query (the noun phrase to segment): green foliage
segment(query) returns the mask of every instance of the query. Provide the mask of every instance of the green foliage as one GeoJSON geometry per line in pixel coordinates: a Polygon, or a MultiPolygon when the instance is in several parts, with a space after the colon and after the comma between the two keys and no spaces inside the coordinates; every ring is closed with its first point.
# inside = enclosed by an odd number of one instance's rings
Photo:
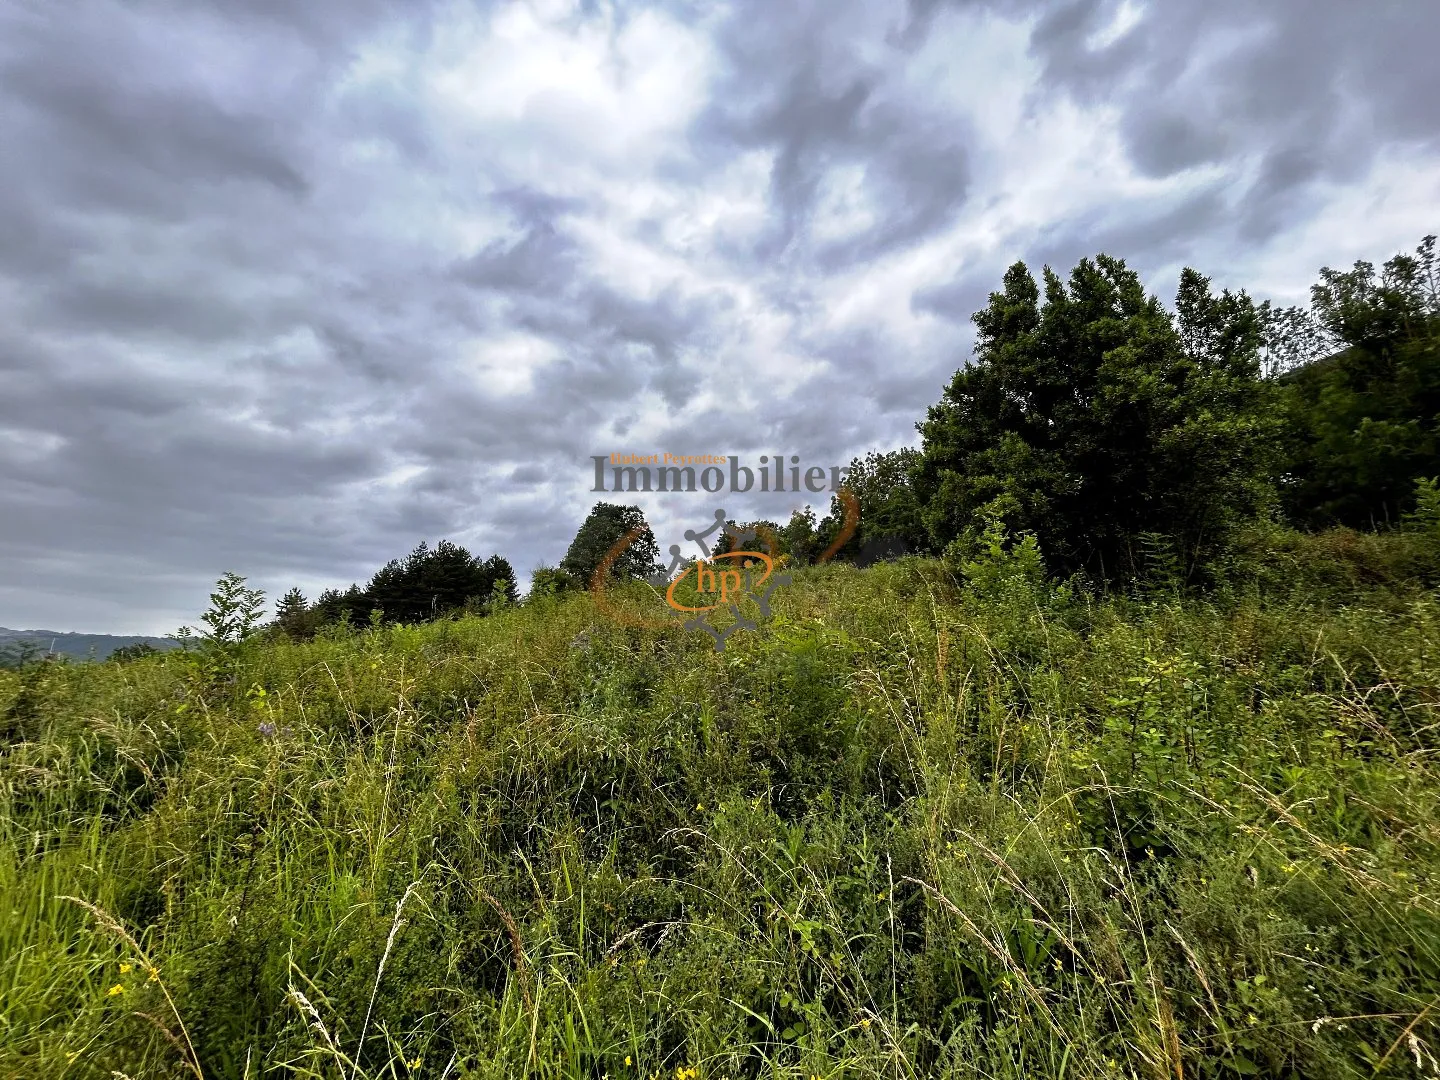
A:
{"type": "Polygon", "coordinates": [[[121,663],[129,663],[159,654],[160,650],[145,642],[138,642],[117,648],[111,652],[107,659],[112,662],[121,663]]]}
{"type": "Polygon", "coordinates": [[[639,507],[598,502],[577,531],[559,567],[589,588],[597,570],[610,551],[629,534],[635,534],[629,545],[620,552],[611,565],[610,576],[616,579],[648,577],[664,569],[658,565],[658,544],[639,507]]]}
{"type": "Polygon", "coordinates": [[[332,588],[321,593],[315,604],[305,609],[299,589],[291,590],[277,612],[276,626],[290,636],[303,639],[313,635],[319,627],[334,624],[361,626],[373,621],[417,623],[443,617],[459,611],[484,612],[494,607],[498,598],[509,604],[517,601],[516,575],[508,560],[497,554],[483,560],[448,540],[442,540],[432,549],[424,540],[403,560],[392,560],[376,573],[364,589],[355,584],[343,593],[332,588]]]}
{"type": "Polygon", "coordinates": [[[1312,309],[1290,332],[1320,338],[1331,355],[1291,371],[1284,378],[1291,433],[1285,506],[1291,519],[1310,526],[1338,523],[1364,528],[1397,523],[1412,506],[1416,481],[1440,473],[1440,318],[1440,267],[1436,263],[1435,236],[1428,236],[1413,256],[1397,255],[1387,262],[1378,276],[1372,263],[1361,261],[1348,273],[1325,268],[1312,292],[1312,309]]]}
{"type": "Polygon", "coordinates": [[[1205,278],[1189,269],[1182,276],[1173,318],[1143,287],[1122,261],[1102,255],[1077,265],[1067,284],[1046,268],[1044,297],[1023,262],[1009,268],[1003,288],[977,316],[976,362],[961,371],[922,424],[923,451],[912,476],[930,538],[941,549],[964,534],[984,506],[1004,506],[1009,528],[1035,534],[1053,570],[1064,573],[1082,569],[1099,580],[1125,580],[1144,572],[1138,538],[1148,531],[1171,536],[1190,577],[1221,550],[1233,532],[1267,505],[1280,424],[1258,375],[1265,314],[1242,293],[1213,295],[1205,278]]]}
{"type": "Polygon", "coordinates": [[[405,560],[393,560],[375,574],[364,591],[365,600],[372,610],[379,609],[384,619],[391,622],[417,622],[431,619],[462,608],[471,600],[484,604],[490,601],[498,584],[503,582],[501,592],[513,602],[515,573],[508,562],[497,554],[481,561],[466,549],[442,539],[432,550],[423,540],[405,560]]]}
{"type": "Polygon", "coordinates": [[[783,553],[787,554],[796,565],[807,565],[812,563],[823,551],[827,545],[822,543],[814,511],[807,506],[793,512],[789,521],[780,531],[780,541],[783,553]]]}
{"type": "Polygon", "coordinates": [[[1316,1077],[1427,1076],[1440,1039],[1440,831],[1437,723],[1440,602],[1426,590],[1349,596],[1245,593],[1229,601],[1088,595],[1047,585],[1033,543],[1005,535],[998,506],[952,573],[934,560],[800,569],[764,631],[736,633],[723,653],[677,624],[644,631],[610,623],[584,591],[479,617],[251,642],[215,681],[194,651],[107,665],[36,664],[0,678],[0,941],[10,963],[0,989],[0,1076],[203,1077],[752,1077],[1316,1077]]]}
{"type": "MultiPolygon", "coordinates": [[[[914,485],[914,475],[920,461],[920,452],[909,447],[886,453],[875,452],[853,459],[845,471],[844,486],[857,498],[860,512],[856,532],[836,554],[838,558],[852,560],[862,557],[862,553],[883,541],[896,541],[905,551],[918,552],[930,551],[930,538],[924,522],[920,497],[914,485]]],[[[832,496],[829,515],[818,526],[818,537],[826,548],[839,536],[844,520],[844,507],[838,496],[832,496]]]]}
{"type": "Polygon", "coordinates": [[[1003,499],[981,509],[982,528],[970,526],[946,547],[944,562],[959,574],[963,582],[976,597],[988,601],[1002,601],[1019,591],[1031,595],[1046,581],[1046,572],[1038,543],[1033,534],[1026,533],[1014,541],[1009,537],[1005,523],[1006,504],[1003,499]]]}
{"type": "MultiPolygon", "coordinates": [[[[215,591],[210,594],[210,607],[199,617],[207,629],[200,631],[201,637],[209,644],[222,647],[237,644],[251,636],[259,627],[264,607],[264,594],[262,590],[245,588],[245,578],[233,572],[227,572],[216,582],[215,591]]],[[[183,627],[177,636],[183,641],[188,641],[194,631],[189,627],[183,627]]]]}
{"type": "Polygon", "coordinates": [[[293,638],[301,640],[311,638],[318,627],[318,618],[299,588],[293,586],[277,603],[274,625],[277,630],[293,638]]]}
{"type": "MultiPolygon", "coordinates": [[[[732,519],[727,521],[726,525],[733,529],[754,531],[756,537],[751,541],[746,541],[746,547],[750,550],[757,550],[773,556],[785,554],[783,534],[781,527],[775,522],[763,519],[738,524],[732,519]]],[[[720,531],[713,539],[713,553],[717,555],[742,550],[728,532],[720,531]]]]}
{"type": "Polygon", "coordinates": [[[1430,239],[1415,259],[1323,275],[1311,312],[1275,312],[1185,271],[1172,316],[1120,261],[1101,256],[1039,286],[1020,263],[979,315],[977,356],[920,426],[925,446],[852,462],[862,524],[842,560],[889,536],[944,557],[814,567],[841,527],[841,504],[764,525],[798,569],[760,630],[734,633],[723,653],[676,621],[609,622],[655,596],[626,581],[601,603],[583,589],[617,540],[639,534],[613,569],[619,579],[654,573],[657,547],[638,507],[597,504],[558,568],[538,568],[523,606],[507,561],[425,543],[350,590],[282,597],[271,634],[256,635],[264,596],[227,573],[203,618],[209,649],[116,653],[117,664],[0,663],[0,944],[10,964],[0,986],[0,1075],[77,1077],[607,1077],[1322,1078],[1440,1075],[1440,592],[1440,467],[1433,461],[1434,240],[1430,239]],[[1301,532],[1268,516],[1282,411],[1291,423],[1283,498],[1297,520],[1401,521],[1394,530],[1301,532]],[[1325,340],[1346,348],[1326,362],[1293,368],[1325,340]],[[1085,579],[1140,586],[1095,593],[1085,579]]]}
{"type": "Polygon", "coordinates": [[[528,596],[533,599],[547,596],[551,596],[581,588],[582,584],[572,574],[556,567],[540,566],[533,571],[528,596]]]}
{"type": "Polygon", "coordinates": [[[1404,518],[1406,526],[1440,541],[1440,479],[1433,477],[1421,477],[1416,482],[1413,509],[1406,513],[1404,518]]]}

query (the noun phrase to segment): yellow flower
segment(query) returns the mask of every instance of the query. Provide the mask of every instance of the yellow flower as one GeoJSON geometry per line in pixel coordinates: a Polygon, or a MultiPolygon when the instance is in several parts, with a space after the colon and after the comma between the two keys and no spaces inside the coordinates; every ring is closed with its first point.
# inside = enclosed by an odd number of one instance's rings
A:
{"type": "Polygon", "coordinates": [[[148,982],[154,982],[158,981],[158,969],[152,966],[148,968],[148,982]]]}
{"type": "Polygon", "coordinates": [[[418,1056],[412,1061],[405,1062],[410,1070],[416,1070],[420,1068],[423,1063],[423,1056],[418,1056]]]}
{"type": "Polygon", "coordinates": [[[637,967],[644,967],[647,963],[647,957],[643,956],[637,958],[636,963],[637,967]]]}
{"type": "Polygon", "coordinates": [[[632,1065],[632,1060],[630,1054],[625,1057],[624,1065],[628,1066],[632,1065]]]}
{"type": "Polygon", "coordinates": [[[125,993],[125,987],[121,984],[117,983],[108,990],[107,995],[112,997],[125,993]]]}
{"type": "Polygon", "coordinates": [[[121,963],[119,966],[119,970],[122,975],[130,973],[133,968],[131,963],[121,963]]]}
{"type": "Polygon", "coordinates": [[[871,1020],[868,1018],[863,1018],[858,1022],[862,1028],[868,1029],[871,1025],[871,1020]]]}

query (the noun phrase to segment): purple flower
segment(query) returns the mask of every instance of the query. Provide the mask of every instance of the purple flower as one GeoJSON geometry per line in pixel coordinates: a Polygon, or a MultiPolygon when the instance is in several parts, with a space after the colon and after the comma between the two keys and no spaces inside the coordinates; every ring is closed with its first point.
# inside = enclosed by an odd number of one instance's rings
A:
{"type": "Polygon", "coordinates": [[[258,730],[261,735],[266,738],[273,738],[276,732],[276,727],[274,723],[268,722],[263,722],[258,725],[258,730]]]}

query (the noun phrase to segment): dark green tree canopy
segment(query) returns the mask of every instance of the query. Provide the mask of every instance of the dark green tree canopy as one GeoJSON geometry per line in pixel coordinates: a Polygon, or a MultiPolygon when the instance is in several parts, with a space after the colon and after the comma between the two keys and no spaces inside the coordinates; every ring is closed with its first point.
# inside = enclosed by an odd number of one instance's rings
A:
{"type": "Polygon", "coordinates": [[[1364,528],[1387,522],[1394,524],[1413,506],[1417,480],[1440,475],[1440,267],[1436,262],[1435,236],[1428,236],[1413,255],[1398,255],[1386,262],[1378,276],[1371,262],[1358,261],[1350,272],[1322,269],[1307,316],[1287,329],[1292,336],[1319,337],[1330,356],[1288,373],[1284,378],[1292,437],[1284,499],[1289,517],[1303,524],[1321,526],[1339,523],[1364,528]]]}
{"type": "Polygon", "coordinates": [[[315,624],[311,609],[299,587],[293,587],[285,593],[277,603],[274,628],[292,638],[303,639],[312,635],[315,628],[315,624]]]}
{"type": "Polygon", "coordinates": [[[307,636],[321,625],[346,620],[358,625],[367,622],[376,609],[387,622],[420,622],[460,610],[485,610],[499,599],[513,603],[517,598],[516,575],[510,563],[498,554],[482,560],[449,540],[442,540],[432,549],[424,540],[404,559],[392,559],[374,575],[364,589],[355,584],[343,593],[335,589],[325,590],[301,618],[295,614],[296,604],[304,604],[298,588],[285,595],[277,612],[277,626],[295,636],[307,636]]]}
{"type": "Polygon", "coordinates": [[[920,428],[923,449],[913,471],[915,499],[930,540],[938,549],[982,529],[984,516],[1000,516],[1012,530],[1034,532],[1053,569],[1086,571],[1101,579],[1125,578],[1141,570],[1138,540],[1145,533],[1163,533],[1193,567],[1235,527],[1265,506],[1279,426],[1258,375],[1264,313],[1244,293],[1212,295],[1207,279],[1189,269],[1182,274],[1175,316],[1145,292],[1137,275],[1123,261],[1102,254],[1075,267],[1066,283],[1046,267],[1043,291],[1023,263],[1013,264],[986,308],[973,317],[978,330],[974,363],[960,370],[920,428]]]}
{"type": "Polygon", "coordinates": [[[635,578],[651,576],[664,570],[657,564],[658,544],[639,507],[600,502],[595,505],[577,532],[560,564],[560,569],[566,571],[589,588],[597,569],[611,548],[633,530],[637,537],[617,558],[611,568],[611,576],[617,578],[635,578]]]}
{"type": "MultiPolygon", "coordinates": [[[[931,545],[915,483],[915,475],[922,455],[911,447],[888,452],[872,452],[852,460],[845,472],[843,486],[858,499],[859,517],[855,532],[834,557],[852,561],[883,542],[892,542],[900,549],[917,552],[927,551],[931,545]]],[[[831,498],[830,511],[816,528],[816,558],[839,537],[844,524],[845,508],[837,494],[831,498]]]]}
{"type": "Polygon", "coordinates": [[[510,600],[515,598],[514,572],[507,561],[497,555],[481,561],[464,548],[443,539],[432,549],[423,540],[405,560],[393,560],[375,574],[364,592],[372,607],[379,608],[387,621],[417,622],[465,607],[467,603],[483,604],[489,600],[498,582],[506,582],[505,593],[510,600]]]}

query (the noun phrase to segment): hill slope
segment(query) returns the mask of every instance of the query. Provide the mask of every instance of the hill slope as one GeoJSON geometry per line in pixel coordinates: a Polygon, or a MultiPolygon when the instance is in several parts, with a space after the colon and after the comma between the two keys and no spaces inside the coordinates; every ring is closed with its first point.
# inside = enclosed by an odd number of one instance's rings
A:
{"type": "Polygon", "coordinates": [[[87,659],[93,656],[96,660],[104,660],[118,648],[143,643],[162,650],[177,647],[174,640],[160,637],[92,634],[38,630],[12,630],[0,626],[0,650],[28,643],[41,653],[49,652],[78,659],[87,659]]]}
{"type": "MultiPolygon", "coordinates": [[[[480,1077],[1349,1077],[1411,1074],[1436,1044],[1440,986],[1440,782],[1435,709],[1440,699],[1440,602],[1434,594],[1383,596],[1337,608],[1303,599],[1214,603],[1087,598],[996,568],[979,594],[959,591],[936,562],[804,571],[775,598],[776,618],[717,652],[700,633],[619,625],[587,596],[548,599],[482,619],[331,633],[312,643],[253,643],[227,656],[172,653],[125,665],[48,665],[0,678],[0,945],[13,964],[0,988],[0,1075],[480,1077]]],[[[642,611],[640,594],[611,601],[623,616],[642,611]]]]}

